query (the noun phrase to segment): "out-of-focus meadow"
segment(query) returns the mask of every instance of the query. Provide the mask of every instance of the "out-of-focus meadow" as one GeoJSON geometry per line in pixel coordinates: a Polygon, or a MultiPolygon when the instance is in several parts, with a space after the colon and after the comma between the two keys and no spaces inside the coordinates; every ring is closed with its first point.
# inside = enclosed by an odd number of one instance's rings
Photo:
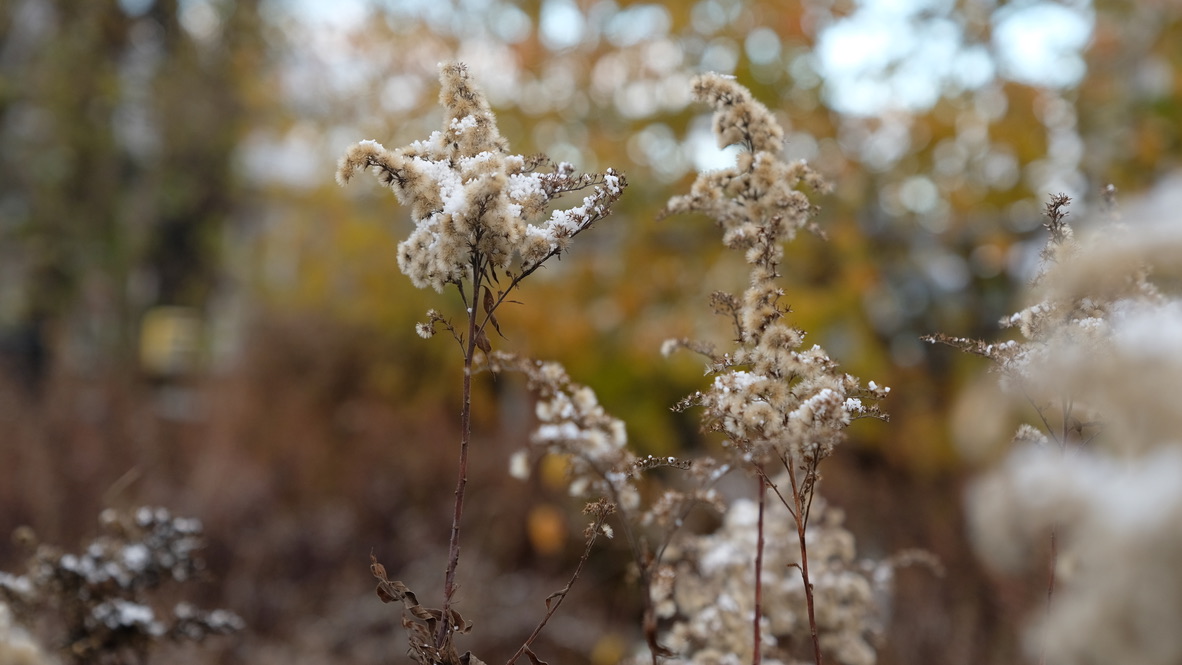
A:
{"type": "MultiPolygon", "coordinates": [[[[614,213],[528,284],[501,318],[505,349],[563,362],[627,427],[638,454],[678,454],[717,444],[700,434],[695,416],[669,408],[704,382],[699,361],[657,352],[666,337],[725,338],[728,328],[706,305],[711,290],[742,288],[743,267],[725,255],[709,219],[681,216],[655,221],[669,196],[685,192],[695,172],[734,157],[714,149],[708,110],[689,104],[689,79],[703,70],[733,74],[780,117],[789,157],[808,159],[836,188],[818,200],[827,240],[805,236],[790,246],[782,272],[795,322],[852,373],[891,386],[890,423],[858,423],[828,466],[820,492],[843,510],[863,552],[877,557],[906,547],[928,548],[944,561],[946,576],[903,570],[880,663],[1018,663],[1019,625],[1045,594],[1040,570],[1026,578],[994,574],[975,561],[964,533],[961,504],[964,483],[1001,453],[1014,424],[981,416],[992,388],[983,361],[919,342],[932,332],[994,340],[1045,240],[1040,213],[1049,193],[1075,197],[1071,222],[1097,209],[1108,182],[1129,199],[1148,192],[1182,167],[1182,11],[1175,2],[719,0],[649,3],[604,0],[321,2],[313,0],[0,0],[0,534],[0,570],[17,570],[25,554],[6,534],[26,524],[44,541],[74,548],[94,531],[102,508],[160,505],[204,521],[209,579],[185,592],[194,602],[234,610],[248,622],[245,633],[170,655],[168,662],[357,663],[400,661],[406,646],[398,615],[373,595],[369,553],[426,599],[438,596],[445,564],[460,410],[461,357],[448,339],[420,340],[413,327],[432,306],[453,317],[463,309],[453,295],[416,290],[398,271],[394,246],[410,232],[407,212],[371,181],[340,189],[332,176],[344,148],[364,138],[398,147],[438,129],[437,62],[461,60],[487,94],[514,153],[542,152],[585,170],[623,170],[631,184],[614,213]]],[[[526,484],[507,477],[508,459],[534,424],[530,397],[518,379],[483,377],[475,396],[474,453],[461,572],[460,608],[478,626],[466,646],[487,659],[521,644],[582,551],[582,508],[544,475],[526,484]]],[[[623,551],[602,549],[538,647],[563,662],[612,663],[639,642],[638,601],[623,551]]]]}

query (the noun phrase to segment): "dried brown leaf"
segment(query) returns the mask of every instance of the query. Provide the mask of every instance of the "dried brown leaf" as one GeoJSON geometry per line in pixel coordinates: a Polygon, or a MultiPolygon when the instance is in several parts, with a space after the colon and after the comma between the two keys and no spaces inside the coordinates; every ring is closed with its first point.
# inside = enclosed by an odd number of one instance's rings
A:
{"type": "Polygon", "coordinates": [[[545,661],[541,660],[532,650],[529,646],[525,646],[523,650],[525,655],[530,659],[531,665],[548,665],[545,661]]]}
{"type": "Polygon", "coordinates": [[[645,610],[644,625],[644,630],[645,638],[651,653],[659,657],[670,658],[677,654],[664,645],[660,644],[657,633],[657,622],[651,608],[645,610]]]}
{"type": "Polygon", "coordinates": [[[472,623],[464,620],[460,614],[454,609],[449,609],[449,613],[452,625],[455,631],[461,634],[466,634],[470,632],[472,628],[472,623]]]}
{"type": "Polygon", "coordinates": [[[564,589],[550,594],[545,600],[545,604],[548,611],[551,610],[551,604],[553,600],[558,599],[564,598],[568,590],[564,589]]]}
{"type": "Polygon", "coordinates": [[[488,287],[484,287],[483,304],[484,310],[497,333],[502,337],[504,337],[494,312],[496,304],[496,300],[488,287]]]}
{"type": "Polygon", "coordinates": [[[479,329],[476,334],[475,341],[476,346],[486,353],[491,352],[491,344],[485,332],[481,329],[479,329]]]}
{"type": "Polygon", "coordinates": [[[376,560],[376,556],[371,552],[371,573],[380,580],[387,581],[387,575],[385,567],[376,560]]]}

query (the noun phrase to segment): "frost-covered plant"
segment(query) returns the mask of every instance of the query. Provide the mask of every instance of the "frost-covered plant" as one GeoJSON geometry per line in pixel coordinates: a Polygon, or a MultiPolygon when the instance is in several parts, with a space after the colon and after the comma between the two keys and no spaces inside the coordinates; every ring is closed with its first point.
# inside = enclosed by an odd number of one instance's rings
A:
{"type": "MultiPolygon", "coordinates": [[[[540,397],[535,410],[539,424],[527,445],[511,457],[510,474],[521,479],[528,477],[534,464],[548,455],[564,461],[571,496],[609,501],[634,560],[635,572],[645,590],[659,583],[657,579],[672,539],[680,530],[688,513],[700,504],[721,511],[725,509],[721,496],[712,486],[730,469],[708,458],[689,461],[670,456],[640,458],[627,449],[624,423],[606,413],[591,388],[573,382],[561,365],[529,360],[494,351],[489,362],[494,371],[512,370],[525,374],[529,388],[540,397]],[[639,483],[642,473],[661,466],[687,471],[693,490],[668,489],[647,507],[642,506],[639,483]]],[[[653,594],[645,593],[644,633],[652,658],[675,655],[657,641],[657,614],[653,594]]],[[[608,538],[614,538],[614,529],[607,523],[592,526],[608,538]]]]}
{"type": "MultiPolygon", "coordinates": [[[[1042,651],[1041,662],[1070,665],[1118,662],[1133,665],[1165,665],[1182,661],[1182,576],[1178,564],[1182,557],[1182,451],[1174,439],[1157,449],[1127,458],[1091,449],[1067,457],[1052,449],[1024,447],[1014,451],[1001,467],[975,485],[967,498],[976,549],[989,563],[1002,569],[1017,570],[1029,565],[1031,553],[1052,527],[1059,533],[1058,584],[1055,598],[1041,619],[1032,620],[1027,642],[1030,652],[1042,651]]],[[[1166,323],[1178,327],[1182,322],[1174,313],[1166,323]]],[[[1182,352],[1175,339],[1175,352],[1182,352]]]]}
{"type": "MultiPolygon", "coordinates": [[[[937,334],[923,338],[930,342],[946,344],[990,359],[1005,392],[1035,409],[1039,425],[1021,424],[1012,439],[1012,446],[1054,448],[1060,456],[1088,446],[1111,423],[1105,399],[1097,400],[1089,395],[1089,385],[1081,382],[1064,382],[1060,378],[1077,367],[1101,364],[1110,351],[1114,324],[1134,306],[1157,306],[1163,302],[1160,292],[1148,279],[1148,272],[1144,264],[1106,265],[1118,277],[1103,288],[1065,290],[1054,286],[1051,276],[1084,266],[1090,272],[1098,267],[1080,255],[1085,249],[1066,220],[1071,199],[1063,194],[1053,195],[1045,207],[1047,242],[1040,254],[1040,264],[1031,285],[1036,295],[1033,304],[1000,320],[1000,327],[1017,329],[1020,339],[996,343],[937,334]]],[[[1052,519],[1044,525],[1049,538],[1050,560],[1046,594],[1049,608],[1054,598],[1059,564],[1058,523],[1052,519]]],[[[1113,223],[1102,236],[1093,236],[1089,242],[1109,243],[1129,233],[1128,228],[1113,223]]],[[[1109,188],[1110,199],[1115,191],[1109,188]]]]}
{"type": "MultiPolygon", "coordinates": [[[[359,170],[370,169],[410,207],[417,228],[399,247],[399,266],[419,288],[455,286],[466,309],[466,326],[456,326],[434,309],[416,329],[426,338],[442,327],[459,343],[465,360],[459,470],[442,609],[428,609],[374,559],[372,568],[382,600],[402,603],[412,658],[425,665],[480,663],[472,654],[458,655],[453,636],[469,628],[453,607],[470,433],[471,387],[476,370],[521,372],[539,397],[536,413],[539,424],[527,447],[511,458],[511,474],[524,477],[540,456],[553,455],[565,462],[572,494],[590,499],[586,549],[570,582],[575,582],[597,536],[614,537],[617,523],[633,553],[646,604],[644,630],[653,665],[662,657],[703,663],[771,659],[788,663],[804,644],[818,665],[824,652],[844,663],[873,663],[875,655],[869,641],[876,630],[876,588],[888,584],[893,564],[855,563],[852,536],[841,527],[840,511],[826,512],[816,496],[819,463],[831,454],[852,419],[883,416],[874,404],[890,390],[840,372],[822,348],[804,346],[804,332],[790,325],[777,281],[783,246],[800,228],[817,232],[811,203],[798,187],[824,188],[823,180],[805,164],[780,161],[782,132],[770,112],[735,82],[714,75],[697,79],[694,95],[716,107],[715,128],[723,146],[737,143],[746,148],[734,168],[700,176],[690,195],[671,200],[665,213],[705,212],[723,226],[726,246],[743,251],[750,268],[749,287],[741,297],[716,292],[713,307],[733,321],[738,344],[725,352],[687,339],[668,342],[665,353],[684,346],[708,357],[713,386],[684,400],[680,408],[702,406],[706,429],[724,434],[730,460],[638,457],[627,449],[623,423],[605,412],[591,389],[573,382],[561,366],[492,350],[490,330],[500,333],[495,313],[522,280],[566,248],[569,240],[606,214],[626,183],[618,173],[576,176],[568,164],[541,173],[545,159],[510,155],[489,108],[459,64],[442,69],[444,128],[426,140],[392,152],[369,140],[352,147],[341,160],[337,178],[344,184],[359,170]],[[758,501],[727,504],[715,483],[738,464],[759,479],[758,501]],[[686,470],[691,489],[665,489],[645,508],[639,475],[657,466],[686,470]],[[702,504],[724,513],[724,527],[716,533],[698,537],[682,531],[688,512],[702,504]],[[551,200],[563,192],[593,188],[578,207],[544,214],[551,200]],[[740,646],[722,629],[740,624],[752,626],[752,638],[740,646]],[[765,554],[765,539],[792,537],[796,547],[765,554]],[[775,526],[764,532],[768,492],[778,501],[775,526]],[[694,602],[707,590],[721,590],[714,604],[694,602]],[[663,621],[676,652],[660,643],[659,627],[663,621]]],[[[539,663],[529,646],[569,591],[569,585],[549,598],[544,619],[508,663],[524,655],[539,663]]]]}
{"type": "MultiPolygon", "coordinates": [[[[738,144],[743,148],[734,167],[699,175],[689,195],[672,198],[664,213],[700,212],[712,217],[723,230],[724,245],[743,252],[749,268],[749,285],[741,297],[717,291],[712,297],[713,309],[731,320],[736,340],[734,348],[720,351],[709,344],[682,339],[666,342],[663,353],[686,347],[707,357],[711,386],[684,399],[679,408],[702,407],[704,428],[724,435],[724,444],[736,464],[752,471],[758,480],[757,508],[752,522],[753,579],[743,581],[752,589],[752,605],[744,607],[735,602],[708,610],[720,614],[719,625],[731,625],[731,619],[753,625],[751,661],[759,664],[763,651],[787,639],[787,633],[765,634],[765,612],[771,605],[765,600],[765,498],[769,489],[786,511],[799,555],[793,563],[803,591],[804,618],[776,617],[778,627],[794,626],[793,638],[811,643],[812,659],[820,664],[825,650],[842,662],[867,662],[857,650],[845,651],[821,618],[833,608],[821,607],[831,597],[829,584],[840,580],[829,573],[820,576],[809,553],[817,536],[811,526],[820,463],[832,453],[852,420],[868,416],[885,418],[874,403],[890,391],[871,382],[865,389],[854,376],[837,371],[837,365],[819,345],[805,346],[805,332],[790,324],[783,289],[777,282],[783,247],[801,228],[820,233],[812,219],[814,208],[799,186],[825,189],[824,180],[803,161],[788,163],[781,160],[783,132],[771,112],[732,78],[708,74],[694,80],[693,97],[714,107],[714,128],[720,147],[738,144]]],[[[682,639],[682,657],[693,662],[718,662],[716,647],[682,639]]],[[[677,608],[687,615],[697,611],[697,607],[677,608]]]]}
{"type": "MultiPolygon", "coordinates": [[[[1121,288],[1071,294],[1044,288],[1034,303],[1000,321],[1000,327],[1018,329],[1020,339],[996,343],[939,334],[925,337],[926,341],[946,344],[990,359],[1005,391],[1027,402],[1037,413],[1041,430],[1030,425],[1023,425],[1015,435],[1017,441],[1052,443],[1061,448],[1085,444],[1098,433],[1101,417],[1095,404],[1081,398],[1080,387],[1048,383],[1040,365],[1054,349],[1102,347],[1109,333],[1108,324],[1115,312],[1133,301],[1158,302],[1161,296],[1148,279],[1144,266],[1127,266],[1122,269],[1121,288]]],[[[1069,197],[1059,193],[1046,204],[1048,240],[1040,255],[1040,265],[1031,286],[1041,287],[1050,273],[1079,263],[1080,246],[1071,227],[1066,221],[1069,197]]],[[[1128,232],[1114,225],[1109,237],[1128,232]]]]}
{"type": "Polygon", "coordinates": [[[491,354],[489,366],[492,371],[515,371],[526,375],[529,388],[539,396],[535,411],[539,423],[527,447],[513,454],[510,464],[510,474],[522,480],[530,474],[531,459],[550,454],[561,456],[565,460],[571,495],[584,498],[609,497],[620,509],[635,511],[640,504],[640,494],[636,485],[637,473],[645,467],[627,447],[627,436],[624,422],[605,412],[592,388],[573,382],[561,364],[554,362],[540,362],[497,351],[491,354]]]}
{"type": "MultiPolygon", "coordinates": [[[[80,663],[141,663],[151,646],[162,640],[201,642],[206,636],[230,634],[244,628],[240,617],[226,610],[202,611],[183,601],[166,613],[151,604],[147,594],[168,582],[185,582],[198,578],[204,566],[197,553],[202,546],[201,524],[197,519],[175,517],[163,508],[142,507],[128,513],[108,509],[99,516],[103,532],[80,553],[67,553],[47,545],[39,545],[29,560],[24,575],[0,574],[0,608],[6,603],[18,620],[31,628],[47,624],[53,635],[45,644],[60,644],[62,656],[80,663]]],[[[22,540],[31,545],[35,537],[26,529],[21,531],[22,540]]]]}
{"type": "Polygon", "coordinates": [[[340,160],[336,178],[343,186],[360,170],[369,170],[409,208],[415,229],[398,247],[398,265],[416,287],[442,290],[454,286],[465,308],[466,323],[458,327],[434,309],[416,328],[421,336],[430,338],[440,326],[449,331],[461,349],[464,360],[461,432],[455,500],[441,610],[426,610],[403,594],[386,593],[384,600],[401,599],[415,620],[407,624],[412,656],[423,663],[466,663],[474,659],[470,654],[458,655],[452,637],[467,625],[453,609],[471,435],[471,397],[473,376],[492,351],[491,332],[501,333],[496,313],[525,278],[568,248],[571,239],[608,214],[626,185],[624,176],[609,169],[602,174],[579,174],[567,163],[551,166],[547,157],[512,155],[484,96],[471,82],[464,64],[442,65],[440,103],[446,111],[442,128],[425,139],[392,151],[369,139],[352,146],[340,160]],[[551,203],[564,193],[590,190],[578,206],[550,211],[551,203]],[[421,625],[429,625],[432,640],[423,644],[421,625]]]}
{"type": "Polygon", "coordinates": [[[1073,664],[1109,662],[1162,665],[1182,661],[1182,641],[1175,627],[1182,622],[1182,574],[1177,564],[1182,552],[1182,441],[1182,419],[1175,400],[1182,386],[1182,300],[1161,290],[1149,281],[1149,266],[1176,279],[1182,240],[1175,221],[1108,226],[1067,247],[1058,212],[1066,197],[1054,197],[1048,208],[1051,239],[1031,297],[1036,304],[1014,316],[1024,340],[1005,344],[999,353],[980,341],[952,340],[956,344],[994,359],[1017,400],[1035,404],[1045,429],[1022,426],[1014,450],[1000,468],[976,483],[967,497],[975,548],[988,562],[1010,571],[1029,564],[1030,555],[1051,532],[1052,566],[1045,617],[1033,623],[1027,644],[1042,662],[1073,664]],[[1057,422],[1045,416],[1049,402],[1057,404],[1057,422]],[[1086,422],[1076,415],[1087,404],[1086,422]]]}
{"type": "Polygon", "coordinates": [[[466,67],[460,63],[442,66],[440,103],[446,110],[443,129],[393,152],[368,139],[352,146],[340,160],[336,180],[346,185],[358,171],[368,169],[409,208],[416,228],[398,247],[398,266],[418,288],[430,287],[440,292],[454,284],[467,301],[474,303],[480,286],[489,286],[500,270],[510,281],[495,306],[530,273],[567,248],[571,239],[608,214],[626,185],[623,176],[609,168],[602,174],[577,174],[569,163],[554,165],[550,171],[539,171],[550,164],[545,155],[525,156],[510,154],[507,142],[500,134],[493,114],[482,93],[470,82],[466,67]],[[566,192],[593,188],[578,206],[545,214],[551,202],[566,192]]]}

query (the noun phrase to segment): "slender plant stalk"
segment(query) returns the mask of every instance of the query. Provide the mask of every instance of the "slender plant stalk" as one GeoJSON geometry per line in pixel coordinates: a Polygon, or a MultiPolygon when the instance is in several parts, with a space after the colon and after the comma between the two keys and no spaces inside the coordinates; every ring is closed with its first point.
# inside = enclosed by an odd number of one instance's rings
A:
{"type": "Polygon", "coordinates": [[[806,600],[810,629],[814,650],[815,665],[822,665],[823,661],[815,615],[813,588],[809,576],[807,550],[805,539],[805,530],[803,524],[798,520],[798,536],[801,553],[801,572],[806,596],[806,600]]]}
{"type": "MultiPolygon", "coordinates": [[[[1050,548],[1048,566],[1048,579],[1046,597],[1046,615],[1050,615],[1052,609],[1053,599],[1056,583],[1057,555],[1057,527],[1053,525],[1050,530],[1049,538],[1050,548]]],[[[1069,424],[1072,404],[1064,397],[1061,401],[1062,421],[1060,438],[1058,442],[1060,451],[1066,451],[1069,441],[1069,424]]],[[[1044,635],[1040,649],[1039,665],[1045,665],[1047,643],[1044,635]]],[[[1047,427],[1053,438],[1053,431],[1048,423],[1047,427]]]]}
{"type": "Polygon", "coordinates": [[[477,323],[476,303],[481,287],[481,268],[479,254],[474,254],[472,265],[472,298],[466,298],[468,306],[468,331],[465,345],[461,421],[461,436],[453,518],[449,541],[449,553],[445,579],[442,617],[435,639],[437,648],[442,648],[451,629],[450,611],[456,589],[455,579],[458,566],[460,550],[459,540],[467,477],[469,446],[471,438],[471,403],[473,364],[476,349],[477,323]]]}
{"type": "Polygon", "coordinates": [[[508,659],[506,665],[513,665],[523,655],[531,651],[531,645],[541,633],[550,619],[557,611],[578,578],[584,566],[588,560],[598,535],[605,521],[605,514],[597,517],[589,531],[584,551],[571,577],[564,588],[548,597],[546,601],[547,611],[542,619],[519,649],[508,659]]]}
{"type": "Polygon", "coordinates": [[[414,619],[403,618],[411,639],[411,657],[420,662],[467,662],[467,658],[454,655],[453,633],[469,629],[455,609],[461,532],[472,436],[473,371],[481,366],[478,350],[486,361],[493,349],[487,333],[501,330],[494,313],[526,276],[563,251],[571,239],[611,212],[627,184],[625,177],[610,169],[601,174],[577,174],[570,164],[554,165],[553,174],[539,171],[550,159],[512,155],[496,126],[495,117],[483,94],[473,85],[463,63],[447,63],[440,66],[441,101],[447,115],[442,131],[393,152],[371,139],[352,145],[339,160],[336,181],[345,186],[358,172],[371,172],[412,210],[416,230],[398,246],[398,267],[419,288],[450,289],[454,284],[466,309],[466,331],[459,330],[436,310],[428,310],[428,320],[415,326],[420,337],[431,338],[441,324],[459,345],[464,358],[459,456],[441,610],[426,609],[389,582],[376,562],[371,570],[385,585],[380,594],[386,603],[401,598],[414,619]],[[526,218],[542,215],[561,194],[592,188],[580,206],[555,210],[535,224],[526,218]],[[502,276],[510,279],[507,287],[493,294],[493,283],[500,286],[502,276]]]}
{"type": "Polygon", "coordinates": [[[816,665],[822,665],[823,661],[815,615],[813,587],[809,577],[806,537],[807,511],[811,498],[803,497],[801,491],[801,485],[797,483],[795,469],[789,465],[789,477],[792,487],[792,493],[795,506],[794,514],[801,557],[800,567],[806,600],[807,611],[816,665]]]}
{"type": "MultiPolygon", "coordinates": [[[[1050,530],[1049,538],[1050,548],[1048,564],[1048,578],[1046,596],[1046,607],[1045,612],[1048,617],[1051,613],[1056,582],[1057,558],[1057,527],[1053,525],[1050,530]]],[[[1073,404],[1064,397],[1061,401],[1062,420],[1060,437],[1058,443],[1061,452],[1066,452],[1069,442],[1069,425],[1073,404]]],[[[1044,635],[1040,649],[1039,665],[1045,665],[1047,643],[1044,635]]],[[[1043,421],[1053,439],[1054,431],[1044,416],[1043,421]]],[[[1038,410],[1041,418],[1042,411],[1038,410]]]]}
{"type": "Polygon", "coordinates": [[[755,563],[753,639],[753,665],[760,665],[762,659],[761,638],[762,598],[762,576],[764,545],[764,523],[767,485],[764,477],[761,473],[758,477],[758,491],[759,503],[757,527],[757,545],[755,563]]]}
{"type": "MultiPolygon", "coordinates": [[[[1056,580],[1057,556],[1057,544],[1056,527],[1052,527],[1050,531],[1050,549],[1047,592],[1046,601],[1046,612],[1049,617],[1051,611],[1053,596],[1055,590],[1056,580]]],[[[1046,640],[1044,635],[1040,651],[1039,664],[1045,665],[1046,659],[1046,640]]]]}

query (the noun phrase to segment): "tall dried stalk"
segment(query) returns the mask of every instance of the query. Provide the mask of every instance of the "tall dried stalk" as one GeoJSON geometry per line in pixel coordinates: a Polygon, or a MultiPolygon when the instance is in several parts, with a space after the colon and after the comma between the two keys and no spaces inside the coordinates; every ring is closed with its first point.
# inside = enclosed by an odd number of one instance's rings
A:
{"type": "Polygon", "coordinates": [[[737,346],[721,353],[712,346],[687,340],[670,340],[665,351],[684,347],[706,356],[714,380],[712,386],[683,400],[679,407],[704,406],[704,429],[721,433],[738,464],[759,475],[759,533],[755,556],[756,598],[753,663],[761,661],[762,547],[764,488],[770,486],[794,520],[815,663],[822,664],[821,638],[817,623],[806,533],[821,461],[831,454],[853,418],[884,417],[872,403],[888,394],[872,382],[864,389],[856,377],[841,373],[820,346],[804,347],[805,333],[787,322],[791,309],[782,303],[784,291],[777,283],[784,245],[801,229],[821,233],[812,220],[815,209],[800,188],[825,189],[826,183],[803,162],[786,163],[779,158],[784,133],[769,110],[751,97],[750,92],[730,78],[708,74],[694,80],[694,97],[715,108],[714,127],[720,147],[737,144],[743,148],[734,167],[700,175],[689,194],[671,199],[665,213],[700,212],[711,216],[723,230],[724,245],[743,252],[749,268],[749,285],[741,296],[718,292],[712,295],[713,310],[732,321],[737,346]],[[772,465],[782,465],[792,495],[786,498],[766,469],[772,465]]]}
{"type": "Polygon", "coordinates": [[[767,486],[764,476],[760,475],[758,479],[758,496],[757,541],[756,545],[755,564],[753,630],[753,650],[752,661],[753,665],[760,665],[762,661],[762,642],[761,625],[763,617],[762,603],[764,543],[764,526],[767,486]]]}
{"type": "Polygon", "coordinates": [[[443,127],[428,138],[392,152],[371,139],[352,146],[340,161],[337,178],[344,185],[359,171],[368,170],[393,190],[401,202],[409,207],[416,228],[398,247],[398,265],[417,287],[441,291],[454,284],[465,308],[466,323],[459,329],[435,309],[428,312],[427,321],[416,325],[420,336],[431,337],[441,325],[459,345],[464,359],[459,456],[441,610],[424,609],[410,594],[379,574],[379,595],[389,602],[400,598],[415,620],[405,620],[413,658],[424,664],[470,662],[456,653],[452,634],[468,629],[454,609],[472,434],[472,379],[492,352],[491,332],[501,333],[495,313],[528,276],[567,248],[571,239],[608,214],[626,185],[625,178],[609,169],[602,174],[576,174],[572,165],[560,164],[545,170],[550,163],[544,156],[525,157],[511,154],[496,125],[496,119],[482,93],[471,83],[464,64],[442,65],[440,102],[446,110],[443,127]],[[548,211],[552,202],[564,193],[591,190],[578,207],[548,211]]]}

